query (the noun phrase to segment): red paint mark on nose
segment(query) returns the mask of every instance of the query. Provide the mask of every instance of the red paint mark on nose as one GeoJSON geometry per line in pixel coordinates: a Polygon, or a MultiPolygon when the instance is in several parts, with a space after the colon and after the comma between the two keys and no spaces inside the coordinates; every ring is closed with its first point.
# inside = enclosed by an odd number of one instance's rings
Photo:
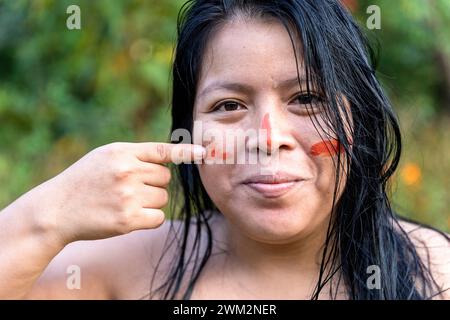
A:
{"type": "Polygon", "coordinates": [[[328,140],[322,141],[311,146],[310,153],[314,156],[332,156],[340,152],[340,153],[344,152],[344,148],[342,144],[341,145],[337,139],[330,139],[332,140],[328,140]]]}
{"type": "Polygon", "coordinates": [[[271,139],[271,129],[270,118],[270,114],[268,113],[266,113],[263,118],[261,126],[261,129],[266,130],[267,130],[267,139],[266,144],[267,142],[267,147],[270,151],[272,142],[271,139]]]}
{"type": "Polygon", "coordinates": [[[214,158],[215,158],[216,154],[216,150],[215,145],[214,143],[211,143],[211,157],[214,158]]]}

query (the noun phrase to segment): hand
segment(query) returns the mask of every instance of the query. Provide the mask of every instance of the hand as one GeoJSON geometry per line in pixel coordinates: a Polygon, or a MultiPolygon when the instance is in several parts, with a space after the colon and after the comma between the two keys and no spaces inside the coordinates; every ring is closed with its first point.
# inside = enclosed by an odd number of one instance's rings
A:
{"type": "Polygon", "coordinates": [[[60,174],[52,179],[32,190],[26,196],[33,201],[33,207],[38,207],[34,214],[38,216],[31,219],[55,231],[59,241],[65,244],[79,240],[100,239],[128,233],[135,230],[156,228],[164,222],[164,214],[161,209],[168,203],[169,197],[166,189],[171,179],[170,170],[163,164],[171,162],[179,163],[201,160],[205,155],[205,150],[202,146],[186,144],[147,143],[112,143],[98,148],[90,152],[60,174]]]}

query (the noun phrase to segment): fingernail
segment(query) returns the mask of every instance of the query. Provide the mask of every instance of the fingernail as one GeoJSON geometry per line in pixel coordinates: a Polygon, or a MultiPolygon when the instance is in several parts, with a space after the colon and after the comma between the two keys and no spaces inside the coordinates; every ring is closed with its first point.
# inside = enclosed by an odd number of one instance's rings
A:
{"type": "Polygon", "coordinates": [[[206,154],[206,150],[203,146],[199,145],[194,145],[193,152],[195,156],[195,157],[199,157],[203,158],[206,154]]]}

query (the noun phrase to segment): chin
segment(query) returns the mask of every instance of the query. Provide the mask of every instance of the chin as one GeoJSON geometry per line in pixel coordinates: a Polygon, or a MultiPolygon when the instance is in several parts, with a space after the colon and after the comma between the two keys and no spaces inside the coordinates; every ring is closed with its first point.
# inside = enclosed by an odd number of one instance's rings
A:
{"type": "Polygon", "coordinates": [[[288,243],[308,235],[316,229],[319,223],[310,212],[298,207],[282,208],[245,208],[245,206],[240,208],[236,208],[224,214],[240,231],[250,238],[262,242],[278,244],[288,243]]]}

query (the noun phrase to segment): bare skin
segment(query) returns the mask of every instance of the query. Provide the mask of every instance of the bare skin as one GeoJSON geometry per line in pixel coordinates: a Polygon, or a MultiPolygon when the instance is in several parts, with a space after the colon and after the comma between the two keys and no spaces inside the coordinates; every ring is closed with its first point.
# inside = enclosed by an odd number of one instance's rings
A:
{"type": "MultiPolygon", "coordinates": [[[[251,92],[213,91],[196,99],[194,117],[210,126],[226,129],[271,127],[270,149],[280,154],[281,167],[307,178],[307,183],[282,196],[273,198],[263,197],[241,185],[238,179],[253,169],[245,166],[229,165],[198,165],[203,184],[220,211],[211,221],[213,236],[213,253],[193,291],[192,299],[309,299],[317,280],[320,252],[330,214],[334,169],[331,157],[317,157],[308,150],[320,140],[306,115],[297,110],[302,106],[291,98],[300,91],[297,86],[287,87],[281,86],[282,81],[296,76],[296,67],[290,40],[285,30],[278,24],[237,20],[224,26],[209,45],[199,84],[199,94],[216,79],[243,82],[252,87],[251,92]],[[226,99],[240,102],[230,111],[209,112],[212,105],[226,99]]],[[[171,155],[172,145],[154,143],[136,144],[117,143],[96,149],[59,175],[25,194],[0,213],[0,298],[53,299],[137,299],[149,297],[150,283],[160,255],[167,252],[156,278],[156,286],[164,280],[167,262],[175,256],[174,248],[165,250],[165,239],[173,236],[161,210],[169,200],[166,188],[170,179],[168,169],[162,164],[176,160],[171,155]],[[81,289],[71,289],[67,286],[70,266],[77,266],[81,271],[81,289]]],[[[450,288],[450,246],[446,240],[434,232],[404,224],[425,260],[428,253],[421,248],[424,242],[430,258],[432,274],[443,288],[450,288]]],[[[194,154],[191,145],[184,147],[186,160],[193,160],[194,154]]],[[[235,152],[253,152],[255,145],[250,140],[245,150],[235,152]]],[[[337,298],[346,298],[345,291],[342,287],[337,298]]],[[[330,298],[325,289],[321,299],[330,298]]],[[[175,229],[180,226],[180,221],[174,221],[175,229]]],[[[441,298],[450,298],[447,291],[441,298]]]]}
{"type": "MultiPolygon", "coordinates": [[[[164,239],[169,232],[169,221],[166,221],[159,229],[136,231],[129,234],[97,241],[81,241],[70,244],[56,256],[24,298],[29,299],[149,299],[150,281],[157,261],[162,252],[164,239]],[[79,265],[82,271],[81,289],[68,290],[66,283],[68,278],[67,269],[69,265],[79,265]]],[[[294,275],[299,272],[291,267],[291,274],[282,273],[288,269],[267,268],[266,272],[271,272],[270,277],[256,278],[244,270],[231,267],[229,255],[222,253],[224,232],[221,226],[224,218],[217,217],[213,222],[215,253],[206,266],[195,288],[191,300],[214,299],[309,299],[314,284],[312,278],[304,285],[293,286],[292,283],[299,278],[294,275]]],[[[419,243],[424,241],[428,247],[433,273],[438,283],[444,287],[449,283],[450,275],[448,268],[450,261],[448,256],[449,246],[445,240],[434,232],[422,229],[416,229],[414,225],[404,224],[405,228],[410,231],[418,246],[423,246],[419,243]]],[[[450,299],[447,293],[437,299],[450,299]]],[[[2,297],[8,299],[13,298],[8,292],[2,297]]],[[[345,292],[336,297],[345,300],[345,292]]],[[[325,294],[321,298],[326,299],[330,298],[325,294]]],[[[160,282],[164,268],[158,278],[160,282]]],[[[172,250],[167,256],[174,255],[172,250]]],[[[180,225],[178,220],[175,225],[180,225]]],[[[157,295],[152,299],[158,299],[157,295]]]]}
{"type": "MultiPolygon", "coordinates": [[[[109,238],[139,230],[156,228],[164,222],[164,214],[161,209],[167,204],[169,197],[166,188],[170,180],[170,170],[162,164],[169,162],[189,161],[203,157],[204,149],[200,146],[157,143],[113,143],[93,150],[59,175],[28,192],[2,211],[0,215],[0,224],[2,228],[0,235],[1,246],[0,261],[0,297],[9,298],[22,298],[29,293],[31,287],[51,261],[65,246],[69,245],[48,268],[53,277],[61,271],[58,265],[60,260],[73,258],[70,244],[80,240],[92,240],[109,238]]],[[[76,261],[84,259],[91,251],[82,247],[76,261]]],[[[106,256],[95,262],[109,261],[106,256]]],[[[103,244],[94,242],[94,247],[103,244]]],[[[94,280],[91,285],[97,286],[94,280]]],[[[72,246],[78,247],[78,242],[72,246]]]]}

